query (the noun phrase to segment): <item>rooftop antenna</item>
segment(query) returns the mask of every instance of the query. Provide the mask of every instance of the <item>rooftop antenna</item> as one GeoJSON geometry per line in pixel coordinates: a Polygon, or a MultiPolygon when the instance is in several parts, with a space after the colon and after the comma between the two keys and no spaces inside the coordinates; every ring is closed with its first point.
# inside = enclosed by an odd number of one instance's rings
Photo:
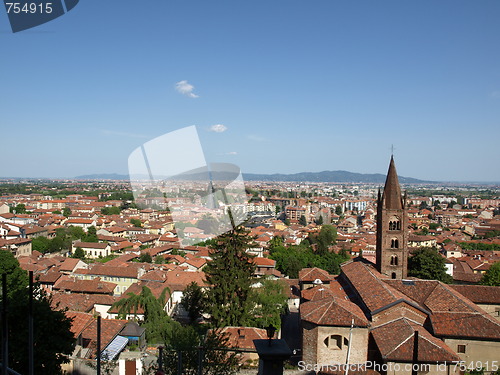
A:
{"type": "Polygon", "coordinates": [[[394,156],[394,152],[395,148],[393,144],[391,144],[391,157],[393,157],[394,156]]]}

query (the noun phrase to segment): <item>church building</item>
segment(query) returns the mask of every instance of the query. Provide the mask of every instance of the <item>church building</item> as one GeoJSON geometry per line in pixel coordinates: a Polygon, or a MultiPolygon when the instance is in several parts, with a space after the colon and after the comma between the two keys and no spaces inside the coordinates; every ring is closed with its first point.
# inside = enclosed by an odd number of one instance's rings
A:
{"type": "MultiPolygon", "coordinates": [[[[328,283],[306,284],[307,280],[300,280],[301,275],[307,275],[313,271],[302,270],[298,280],[306,286],[301,292],[300,316],[302,328],[302,360],[304,365],[323,365],[326,370],[333,364],[370,364],[360,373],[403,374],[412,374],[412,365],[417,364],[420,373],[433,374],[460,374],[464,367],[458,363],[500,364],[500,318],[478,306],[453,287],[436,280],[421,280],[407,276],[408,258],[408,221],[406,198],[401,192],[394,160],[391,156],[384,190],[377,195],[377,228],[376,265],[360,256],[342,264],[340,275],[331,275],[328,283]]],[[[469,296],[480,294],[497,296],[493,302],[500,308],[500,287],[465,285],[458,289],[469,296]],[[475,288],[468,293],[468,287],[475,288]]],[[[495,369],[490,366],[484,373],[489,374],[495,369]]],[[[344,373],[337,371],[320,373],[344,373]]]]}

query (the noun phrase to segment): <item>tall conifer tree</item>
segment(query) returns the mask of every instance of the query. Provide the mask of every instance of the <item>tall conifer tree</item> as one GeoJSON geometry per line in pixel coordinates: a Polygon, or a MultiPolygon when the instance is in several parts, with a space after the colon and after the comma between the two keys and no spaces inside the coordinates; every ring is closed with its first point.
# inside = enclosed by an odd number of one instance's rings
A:
{"type": "Polygon", "coordinates": [[[212,322],[215,327],[236,326],[244,326],[248,321],[250,312],[252,308],[252,302],[249,298],[252,279],[255,269],[255,265],[252,260],[253,256],[249,255],[246,250],[252,247],[253,240],[242,227],[238,227],[219,236],[216,243],[211,247],[215,250],[210,261],[204,269],[208,284],[213,286],[207,294],[207,309],[211,316],[212,322]]]}

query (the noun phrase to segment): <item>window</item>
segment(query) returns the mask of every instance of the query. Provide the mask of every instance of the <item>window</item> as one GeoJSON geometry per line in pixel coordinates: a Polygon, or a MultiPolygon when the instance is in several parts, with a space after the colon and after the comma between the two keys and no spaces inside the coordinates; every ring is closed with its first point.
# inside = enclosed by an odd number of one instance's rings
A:
{"type": "Polygon", "coordinates": [[[391,276],[392,279],[396,279],[396,274],[394,271],[391,276]]]}
{"type": "Polygon", "coordinates": [[[397,239],[391,239],[391,248],[397,248],[395,249],[399,248],[399,240],[397,239]]]}
{"type": "Polygon", "coordinates": [[[457,345],[457,353],[466,353],[466,345],[457,345]]]}
{"type": "Polygon", "coordinates": [[[398,264],[398,257],[395,255],[393,255],[391,256],[390,265],[394,265],[397,266],[398,264]]]}
{"type": "Polygon", "coordinates": [[[401,228],[401,223],[398,217],[392,217],[389,222],[389,230],[400,230],[401,228]]]}
{"type": "Polygon", "coordinates": [[[500,317],[500,308],[495,308],[495,315],[496,317],[500,317]]]}
{"type": "Polygon", "coordinates": [[[335,350],[340,350],[342,349],[342,345],[344,342],[344,345],[348,345],[348,340],[340,335],[330,335],[329,337],[325,338],[324,343],[328,348],[335,350]]]}

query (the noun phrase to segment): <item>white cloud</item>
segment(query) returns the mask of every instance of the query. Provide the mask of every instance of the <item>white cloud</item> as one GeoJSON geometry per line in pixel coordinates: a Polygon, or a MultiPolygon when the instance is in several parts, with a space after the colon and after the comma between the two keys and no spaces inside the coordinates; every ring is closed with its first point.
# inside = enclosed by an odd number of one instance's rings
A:
{"type": "Polygon", "coordinates": [[[227,127],[225,125],[221,124],[215,124],[210,127],[210,131],[218,133],[221,133],[227,130],[227,127]]]}
{"type": "Polygon", "coordinates": [[[227,152],[226,155],[237,155],[237,152],[233,151],[229,152],[227,152]]]}
{"type": "Polygon", "coordinates": [[[500,91],[494,91],[491,93],[491,97],[496,98],[500,98],[500,91]]]}
{"type": "Polygon", "coordinates": [[[199,96],[193,93],[194,87],[193,85],[189,84],[187,80],[183,80],[176,83],[175,87],[178,92],[191,98],[198,98],[199,96]]]}

